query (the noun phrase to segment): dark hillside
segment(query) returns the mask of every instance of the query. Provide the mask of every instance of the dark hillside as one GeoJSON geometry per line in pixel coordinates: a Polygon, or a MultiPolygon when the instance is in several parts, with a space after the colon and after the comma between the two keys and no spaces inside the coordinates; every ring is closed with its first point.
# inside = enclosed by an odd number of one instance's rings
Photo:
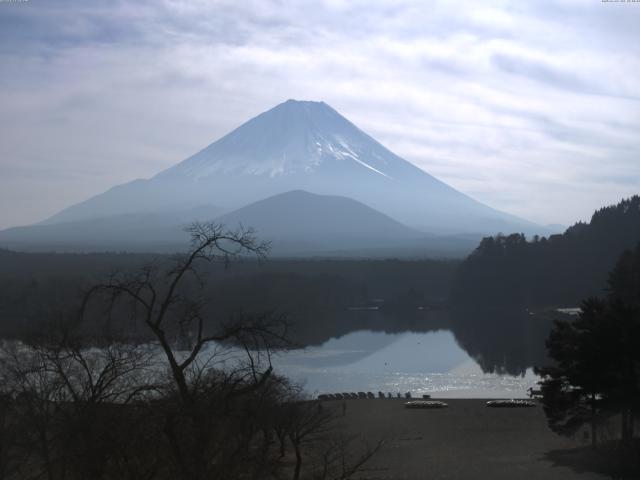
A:
{"type": "Polygon", "coordinates": [[[578,223],[566,230],[564,234],[527,240],[523,234],[513,234],[506,236],[486,237],[461,266],[454,286],[454,298],[456,303],[468,305],[488,305],[505,304],[535,307],[578,305],[583,298],[602,293],[608,274],[623,250],[633,248],[640,240],[640,196],[634,196],[615,205],[602,208],[594,213],[589,223],[578,223]]]}

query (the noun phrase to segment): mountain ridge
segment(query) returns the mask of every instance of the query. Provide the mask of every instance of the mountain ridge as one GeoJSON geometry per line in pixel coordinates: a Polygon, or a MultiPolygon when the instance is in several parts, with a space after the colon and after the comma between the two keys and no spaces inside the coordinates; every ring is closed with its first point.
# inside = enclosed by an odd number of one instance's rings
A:
{"type": "Polygon", "coordinates": [[[412,229],[381,213],[355,200],[345,197],[315,194],[296,189],[270,197],[221,215],[214,207],[209,206],[168,217],[172,224],[167,224],[167,217],[138,214],[124,214],[117,216],[27,227],[17,227],[0,232],[0,247],[26,251],[86,252],[107,251],[172,252],[186,249],[189,237],[185,229],[191,221],[212,221],[232,230],[244,227],[254,228],[256,237],[272,244],[271,254],[277,257],[288,256],[353,257],[372,258],[390,256],[417,257],[431,256],[442,257],[460,256],[470,251],[479,239],[435,237],[412,229]],[[187,222],[186,214],[198,215],[187,222]]]}
{"type": "Polygon", "coordinates": [[[291,190],[253,203],[217,217],[215,221],[231,228],[237,225],[248,225],[255,229],[257,234],[271,237],[302,238],[322,238],[342,236],[362,239],[373,235],[379,238],[418,238],[427,237],[424,233],[413,230],[390,217],[379,212],[355,200],[346,197],[314,194],[303,190],[291,190]]]}
{"type": "Polygon", "coordinates": [[[527,233],[545,233],[544,227],[493,209],[456,190],[393,153],[325,103],[289,100],[249,120],[192,156],[146,180],[138,180],[114,187],[108,191],[61,211],[43,223],[48,224],[131,212],[132,208],[156,214],[167,209],[187,209],[200,204],[215,204],[228,211],[283,192],[299,189],[318,194],[345,196],[358,201],[413,228],[435,234],[483,233],[492,234],[502,231],[523,231],[527,233]]]}

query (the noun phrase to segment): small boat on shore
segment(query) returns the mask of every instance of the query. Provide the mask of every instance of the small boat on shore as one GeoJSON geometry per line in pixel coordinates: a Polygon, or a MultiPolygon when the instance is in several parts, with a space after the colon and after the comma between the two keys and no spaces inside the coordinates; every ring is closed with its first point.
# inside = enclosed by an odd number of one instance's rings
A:
{"type": "Polygon", "coordinates": [[[405,408],[416,409],[435,409],[444,408],[448,407],[448,404],[442,401],[426,400],[415,400],[413,401],[409,401],[404,404],[405,408]]]}
{"type": "Polygon", "coordinates": [[[533,402],[528,400],[520,399],[510,399],[508,400],[493,400],[486,402],[486,406],[492,408],[527,408],[534,407],[537,405],[533,402]]]}

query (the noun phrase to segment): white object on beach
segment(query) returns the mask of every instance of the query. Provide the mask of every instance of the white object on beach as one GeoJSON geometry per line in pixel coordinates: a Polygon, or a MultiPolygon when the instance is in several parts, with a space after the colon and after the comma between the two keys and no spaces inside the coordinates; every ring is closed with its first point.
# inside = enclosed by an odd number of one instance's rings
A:
{"type": "Polygon", "coordinates": [[[434,401],[417,400],[413,401],[405,402],[405,408],[420,409],[433,409],[444,408],[448,406],[448,404],[444,402],[440,401],[434,401]]]}
{"type": "Polygon", "coordinates": [[[535,407],[536,405],[534,402],[527,400],[509,399],[511,400],[493,400],[486,402],[486,407],[499,408],[522,408],[535,407]]]}

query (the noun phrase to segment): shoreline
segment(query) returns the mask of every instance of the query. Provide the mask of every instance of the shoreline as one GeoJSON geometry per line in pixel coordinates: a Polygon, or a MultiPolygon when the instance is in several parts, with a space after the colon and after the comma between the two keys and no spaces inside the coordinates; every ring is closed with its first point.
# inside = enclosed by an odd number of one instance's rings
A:
{"type": "Polygon", "coordinates": [[[448,407],[440,409],[408,409],[403,406],[408,399],[370,399],[323,401],[323,405],[340,407],[342,403],[346,404],[346,414],[338,419],[346,435],[360,436],[370,447],[379,441],[384,441],[383,447],[366,465],[356,478],[379,479],[475,479],[510,480],[517,478],[548,480],[561,479],[603,479],[609,477],[583,471],[570,465],[560,465],[556,458],[564,452],[570,452],[588,445],[584,437],[567,438],[556,435],[548,428],[542,407],[538,404],[532,408],[486,408],[486,399],[438,399],[447,402],[448,407]]]}

